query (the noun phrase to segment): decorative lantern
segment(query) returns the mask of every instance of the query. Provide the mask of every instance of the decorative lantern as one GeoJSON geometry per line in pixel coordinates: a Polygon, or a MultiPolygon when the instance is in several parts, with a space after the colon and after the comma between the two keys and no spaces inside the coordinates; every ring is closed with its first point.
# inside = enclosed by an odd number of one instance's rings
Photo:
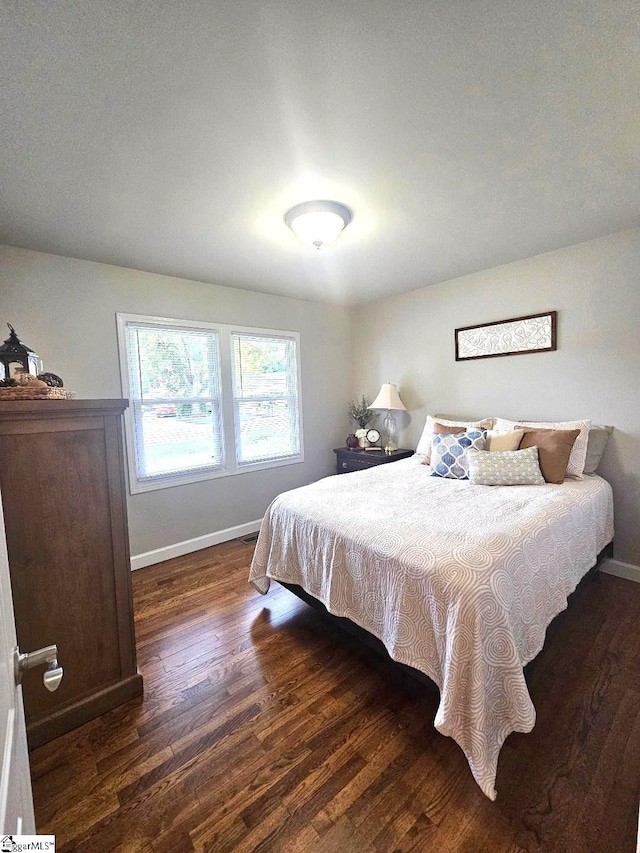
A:
{"type": "Polygon", "coordinates": [[[0,379],[9,379],[14,377],[16,373],[27,372],[37,377],[42,368],[39,356],[32,350],[20,341],[13,327],[7,322],[11,334],[0,347],[0,379]]]}

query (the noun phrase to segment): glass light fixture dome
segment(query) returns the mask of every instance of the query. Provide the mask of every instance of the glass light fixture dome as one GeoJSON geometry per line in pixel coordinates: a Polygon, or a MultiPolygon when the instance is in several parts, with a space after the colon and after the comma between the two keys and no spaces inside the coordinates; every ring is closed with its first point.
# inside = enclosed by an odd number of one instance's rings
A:
{"type": "Polygon", "coordinates": [[[325,200],[318,200],[301,203],[293,207],[285,214],[284,221],[302,242],[312,245],[318,249],[335,241],[352,218],[352,213],[346,206],[338,202],[325,200]]]}

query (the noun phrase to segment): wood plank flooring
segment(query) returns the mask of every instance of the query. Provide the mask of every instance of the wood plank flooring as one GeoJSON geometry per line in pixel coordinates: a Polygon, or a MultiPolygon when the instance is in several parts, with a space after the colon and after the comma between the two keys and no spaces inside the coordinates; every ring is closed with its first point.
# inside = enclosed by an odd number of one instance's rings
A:
{"type": "Polygon", "coordinates": [[[145,680],[145,695],[32,752],[31,761],[38,831],[57,834],[58,851],[177,853],[192,851],[299,851],[373,853],[388,851],[460,851],[464,853],[634,853],[640,781],[640,585],[605,575],[582,590],[571,608],[550,630],[545,648],[527,674],[538,717],[533,733],[509,736],[501,755],[497,777],[498,800],[493,804],[481,794],[456,743],[433,730],[438,692],[415,681],[344,634],[276,583],[264,598],[245,582],[253,546],[234,541],[136,572],[133,577],[139,664],[145,680]]]}

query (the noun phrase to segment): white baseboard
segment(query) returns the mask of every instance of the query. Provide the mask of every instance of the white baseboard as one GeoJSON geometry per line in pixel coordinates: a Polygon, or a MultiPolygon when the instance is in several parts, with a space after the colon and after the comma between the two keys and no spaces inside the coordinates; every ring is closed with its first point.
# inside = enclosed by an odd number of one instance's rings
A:
{"type": "Polygon", "coordinates": [[[601,571],[623,578],[640,583],[640,566],[626,563],[613,559],[606,558],[601,565],[601,571]]]}
{"type": "Polygon", "coordinates": [[[262,519],[249,522],[160,548],[140,554],[131,557],[131,569],[135,570],[170,559],[188,554],[227,541],[251,534],[259,531],[262,519]]]}

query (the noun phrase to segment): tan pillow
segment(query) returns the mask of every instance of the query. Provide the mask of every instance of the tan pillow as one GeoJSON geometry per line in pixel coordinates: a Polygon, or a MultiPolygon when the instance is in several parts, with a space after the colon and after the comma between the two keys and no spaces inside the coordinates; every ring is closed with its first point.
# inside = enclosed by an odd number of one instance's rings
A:
{"type": "Polygon", "coordinates": [[[547,483],[561,484],[564,480],[570,455],[575,442],[580,433],[580,429],[568,430],[536,429],[528,429],[524,427],[525,433],[520,444],[520,449],[537,446],[538,450],[540,469],[547,483]]]}
{"type": "MultiPolygon", "coordinates": [[[[467,431],[466,426],[451,426],[435,421],[433,424],[432,434],[461,434],[467,431]]],[[[431,446],[430,444],[425,454],[425,458],[422,464],[430,465],[431,459],[431,446]]]]}
{"type": "Polygon", "coordinates": [[[517,428],[534,429],[569,430],[578,428],[581,432],[573,446],[567,467],[566,476],[573,476],[581,480],[585,463],[588,440],[588,435],[591,424],[590,419],[571,421],[546,422],[521,420],[516,421],[500,418],[496,418],[492,427],[500,431],[509,431],[517,428]]]}
{"type": "Polygon", "coordinates": [[[484,450],[493,451],[513,451],[518,450],[524,433],[524,429],[518,429],[507,432],[502,432],[495,430],[487,430],[487,442],[484,450]]]}
{"type": "Polygon", "coordinates": [[[452,427],[463,427],[467,430],[475,428],[489,429],[494,426],[494,419],[490,418],[474,421],[450,420],[443,417],[427,415],[424,427],[415,452],[416,455],[427,455],[430,449],[433,433],[433,426],[436,421],[445,426],[452,427]]]}

